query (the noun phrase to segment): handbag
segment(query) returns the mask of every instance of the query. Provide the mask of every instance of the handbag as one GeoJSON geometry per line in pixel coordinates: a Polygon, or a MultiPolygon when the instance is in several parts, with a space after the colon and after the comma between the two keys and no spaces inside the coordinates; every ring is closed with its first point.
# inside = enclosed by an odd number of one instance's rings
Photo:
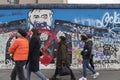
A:
{"type": "Polygon", "coordinates": [[[70,75],[70,71],[68,67],[66,66],[60,66],[62,67],[58,67],[58,74],[61,76],[70,75]]]}

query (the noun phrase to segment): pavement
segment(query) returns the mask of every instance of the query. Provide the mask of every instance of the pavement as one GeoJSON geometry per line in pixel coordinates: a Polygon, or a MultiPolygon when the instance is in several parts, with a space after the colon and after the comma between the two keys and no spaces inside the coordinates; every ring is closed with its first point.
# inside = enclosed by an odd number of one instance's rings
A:
{"type": "MultiPolygon", "coordinates": [[[[87,72],[88,74],[88,80],[120,80],[120,70],[99,70],[97,71],[101,74],[96,78],[98,79],[93,79],[91,75],[93,74],[89,71],[87,72]]],[[[0,80],[10,80],[10,75],[12,70],[10,69],[0,69],[0,80]]],[[[45,77],[51,78],[54,73],[55,70],[53,69],[42,69],[41,71],[47,76],[45,77]]],[[[76,78],[76,80],[79,80],[80,77],[82,77],[82,73],[81,70],[75,69],[73,69],[73,72],[76,78]]],[[[56,77],[60,80],[70,80],[70,76],[68,75],[66,76],[58,76],[56,77]]],[[[32,72],[31,79],[32,80],[42,80],[40,79],[33,73],[32,72]]]]}

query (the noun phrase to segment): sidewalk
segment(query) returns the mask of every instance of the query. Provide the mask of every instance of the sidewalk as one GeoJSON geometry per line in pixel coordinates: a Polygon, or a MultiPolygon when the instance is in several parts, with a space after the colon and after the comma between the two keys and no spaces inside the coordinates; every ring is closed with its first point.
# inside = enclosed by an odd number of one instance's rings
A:
{"type": "MultiPolygon", "coordinates": [[[[100,75],[97,79],[93,79],[91,75],[91,72],[88,72],[88,80],[120,80],[120,70],[116,71],[118,70],[103,70],[99,71],[101,70],[97,71],[101,74],[100,75]]],[[[1,69],[0,72],[0,80],[10,80],[10,76],[11,70],[1,69]]],[[[46,69],[41,71],[49,78],[54,74],[54,69],[49,69],[51,70],[46,69]]],[[[82,76],[82,72],[79,70],[73,70],[74,74],[75,74],[76,80],[77,80],[82,76]]],[[[70,80],[70,76],[58,76],[59,80],[70,80]]],[[[40,80],[36,75],[32,73],[31,80],[40,80]]]]}

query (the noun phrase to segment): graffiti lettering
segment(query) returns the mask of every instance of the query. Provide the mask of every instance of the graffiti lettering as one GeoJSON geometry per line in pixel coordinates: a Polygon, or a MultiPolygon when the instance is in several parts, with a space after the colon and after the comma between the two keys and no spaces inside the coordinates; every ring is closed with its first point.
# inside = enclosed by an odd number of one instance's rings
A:
{"type": "Polygon", "coordinates": [[[101,65],[110,64],[119,64],[120,62],[116,60],[97,60],[93,63],[96,64],[103,64],[101,65]]]}
{"type": "Polygon", "coordinates": [[[102,19],[102,23],[106,23],[104,25],[105,28],[109,23],[115,24],[116,23],[120,23],[120,17],[119,19],[120,15],[120,14],[116,12],[114,12],[114,16],[109,16],[111,15],[107,12],[106,12],[102,19]]]}
{"type": "Polygon", "coordinates": [[[34,27],[39,28],[39,27],[43,27],[47,26],[47,23],[45,22],[41,23],[39,22],[34,22],[34,27]]]}
{"type": "Polygon", "coordinates": [[[108,26],[106,25],[109,25],[109,22],[111,25],[112,23],[114,28],[114,24],[120,24],[120,14],[116,12],[115,11],[113,16],[111,16],[109,12],[106,12],[103,16],[101,20],[97,19],[96,20],[92,19],[82,19],[76,18],[73,20],[77,23],[80,23],[85,25],[94,26],[101,28],[104,27],[104,28],[108,26]]]}
{"type": "Polygon", "coordinates": [[[111,56],[112,54],[116,59],[117,56],[116,52],[119,50],[115,47],[117,46],[113,46],[109,44],[105,44],[103,47],[103,54],[107,56],[111,56]]]}
{"type": "Polygon", "coordinates": [[[83,48],[83,43],[81,41],[77,40],[73,40],[72,42],[74,47],[80,46],[79,47],[79,48],[83,48]]]}
{"type": "MultiPolygon", "coordinates": [[[[120,15],[120,14],[116,12],[114,12],[114,16],[111,16],[110,13],[106,12],[103,16],[101,21],[99,20],[97,20],[98,24],[100,24],[99,28],[100,27],[105,27],[103,28],[108,27],[106,26],[110,24],[108,23],[113,24],[113,25],[112,29],[114,26],[114,24],[116,24],[120,23],[120,17],[119,19],[120,15]]],[[[98,26],[97,24],[96,26],[98,26]]]]}
{"type": "Polygon", "coordinates": [[[96,58],[100,58],[102,60],[110,60],[111,56],[107,56],[102,53],[104,52],[98,52],[96,53],[95,53],[94,57],[96,58]]]}
{"type": "Polygon", "coordinates": [[[96,60],[94,63],[96,68],[110,68],[112,66],[110,65],[115,65],[116,63],[116,65],[120,63],[119,61],[115,60],[96,60]]]}

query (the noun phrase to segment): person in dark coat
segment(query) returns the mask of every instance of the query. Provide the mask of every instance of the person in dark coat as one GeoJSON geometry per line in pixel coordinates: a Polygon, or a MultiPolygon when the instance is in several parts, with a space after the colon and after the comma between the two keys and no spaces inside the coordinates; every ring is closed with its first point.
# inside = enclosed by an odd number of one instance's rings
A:
{"type": "Polygon", "coordinates": [[[26,68],[27,72],[27,80],[31,80],[30,79],[31,72],[34,72],[37,76],[43,80],[49,80],[49,79],[45,77],[45,75],[41,72],[39,70],[39,58],[41,54],[40,47],[40,42],[39,35],[37,29],[32,29],[32,31],[33,33],[29,43],[29,53],[27,65],[27,70],[26,68]]]}
{"type": "Polygon", "coordinates": [[[56,80],[56,76],[60,73],[58,71],[60,70],[58,70],[60,66],[66,65],[70,71],[71,79],[72,80],[76,80],[74,75],[72,71],[69,66],[70,66],[70,63],[68,57],[68,52],[67,48],[68,50],[66,43],[66,38],[63,36],[61,36],[59,37],[60,41],[58,44],[58,48],[57,52],[56,56],[57,54],[56,63],[56,69],[54,74],[52,78],[50,79],[52,80],[56,80]]]}
{"type": "Polygon", "coordinates": [[[93,69],[90,65],[89,67],[90,62],[92,49],[93,43],[91,40],[89,40],[87,35],[86,34],[82,34],[81,37],[81,41],[83,41],[85,43],[82,51],[81,54],[83,58],[82,65],[83,63],[83,77],[82,77],[78,80],[87,80],[87,69],[86,71],[87,67],[91,72],[92,70],[93,76],[93,78],[98,78],[96,77],[100,74],[94,70],[96,69],[93,69]]]}
{"type": "MultiPolygon", "coordinates": [[[[93,57],[94,56],[93,47],[92,48],[91,54],[90,63],[91,66],[94,70],[94,66],[93,57]]],[[[92,35],[91,34],[87,34],[88,40],[89,41],[92,43],[93,46],[92,35]]]]}

